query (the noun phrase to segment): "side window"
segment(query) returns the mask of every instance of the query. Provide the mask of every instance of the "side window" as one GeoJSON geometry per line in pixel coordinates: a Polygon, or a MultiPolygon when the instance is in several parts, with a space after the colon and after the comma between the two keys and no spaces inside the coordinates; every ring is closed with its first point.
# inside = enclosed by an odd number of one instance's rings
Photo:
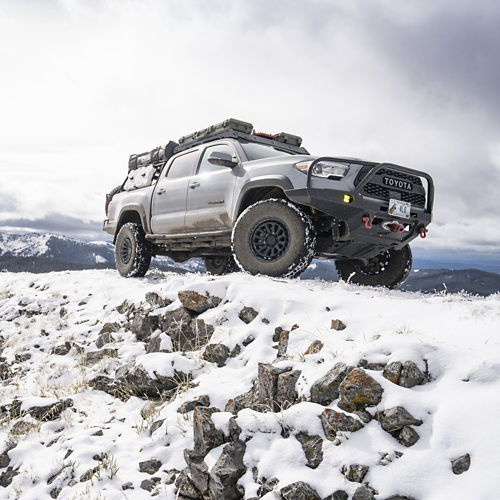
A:
{"type": "Polygon", "coordinates": [[[220,170],[229,170],[228,167],[220,166],[208,162],[209,155],[213,152],[222,152],[228,154],[232,156],[235,152],[233,148],[226,144],[221,144],[219,145],[210,146],[205,149],[199,168],[198,174],[208,173],[220,170]]]}
{"type": "Polygon", "coordinates": [[[178,157],[172,161],[173,162],[169,168],[167,175],[167,179],[175,179],[185,177],[192,175],[193,169],[194,164],[198,156],[198,150],[195,150],[178,157]]]}

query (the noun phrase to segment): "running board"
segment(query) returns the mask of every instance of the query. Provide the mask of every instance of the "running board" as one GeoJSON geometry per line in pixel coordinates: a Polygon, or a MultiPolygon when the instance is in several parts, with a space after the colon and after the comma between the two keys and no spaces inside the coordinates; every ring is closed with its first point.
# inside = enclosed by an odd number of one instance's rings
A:
{"type": "Polygon", "coordinates": [[[146,234],[145,238],[155,245],[161,246],[167,249],[176,250],[188,250],[200,248],[227,247],[231,247],[231,232],[226,230],[222,231],[216,231],[204,233],[189,233],[166,235],[146,234]]]}

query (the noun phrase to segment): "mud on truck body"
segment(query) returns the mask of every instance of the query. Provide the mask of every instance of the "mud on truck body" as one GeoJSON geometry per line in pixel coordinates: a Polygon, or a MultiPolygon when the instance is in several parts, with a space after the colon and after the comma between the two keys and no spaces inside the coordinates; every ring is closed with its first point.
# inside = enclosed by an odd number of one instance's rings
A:
{"type": "Polygon", "coordinates": [[[412,257],[409,242],[418,236],[425,237],[432,215],[434,189],[431,176],[424,172],[389,163],[381,163],[343,157],[314,157],[302,146],[300,137],[284,133],[273,135],[254,132],[252,124],[232,119],[186,136],[146,153],[130,156],[129,174],[123,183],[107,195],[104,230],[114,236],[116,267],[122,276],[142,276],[147,272],[152,256],[164,255],[181,262],[193,257],[203,257],[208,273],[221,274],[238,270],[279,277],[296,277],[306,269],[313,258],[334,260],[339,276],[353,283],[393,288],[403,282],[411,271],[412,257]]]}

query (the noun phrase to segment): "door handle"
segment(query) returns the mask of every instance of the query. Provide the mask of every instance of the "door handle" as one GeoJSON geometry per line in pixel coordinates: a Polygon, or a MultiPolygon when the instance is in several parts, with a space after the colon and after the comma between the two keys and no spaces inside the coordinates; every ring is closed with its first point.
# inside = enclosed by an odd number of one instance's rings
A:
{"type": "Polygon", "coordinates": [[[158,196],[159,195],[161,195],[165,193],[165,189],[161,188],[157,191],[158,196]]]}
{"type": "Polygon", "coordinates": [[[194,189],[200,186],[200,183],[195,181],[195,182],[190,183],[189,187],[192,189],[194,189]]]}

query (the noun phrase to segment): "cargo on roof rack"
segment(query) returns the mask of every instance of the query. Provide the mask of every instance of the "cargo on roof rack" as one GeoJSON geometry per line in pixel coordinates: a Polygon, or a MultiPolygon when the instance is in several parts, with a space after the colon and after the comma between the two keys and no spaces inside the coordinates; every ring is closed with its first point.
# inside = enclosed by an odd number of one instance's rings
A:
{"type": "Polygon", "coordinates": [[[156,166],[162,166],[176,151],[178,144],[170,140],[166,146],[160,146],[148,152],[130,155],[128,168],[129,172],[133,170],[151,165],[156,166]]]}
{"type": "Polygon", "coordinates": [[[179,138],[179,144],[184,147],[201,139],[222,133],[231,130],[238,132],[249,134],[253,131],[253,125],[250,123],[231,118],[220,123],[208,127],[188,135],[183,136],[179,138]]]}

